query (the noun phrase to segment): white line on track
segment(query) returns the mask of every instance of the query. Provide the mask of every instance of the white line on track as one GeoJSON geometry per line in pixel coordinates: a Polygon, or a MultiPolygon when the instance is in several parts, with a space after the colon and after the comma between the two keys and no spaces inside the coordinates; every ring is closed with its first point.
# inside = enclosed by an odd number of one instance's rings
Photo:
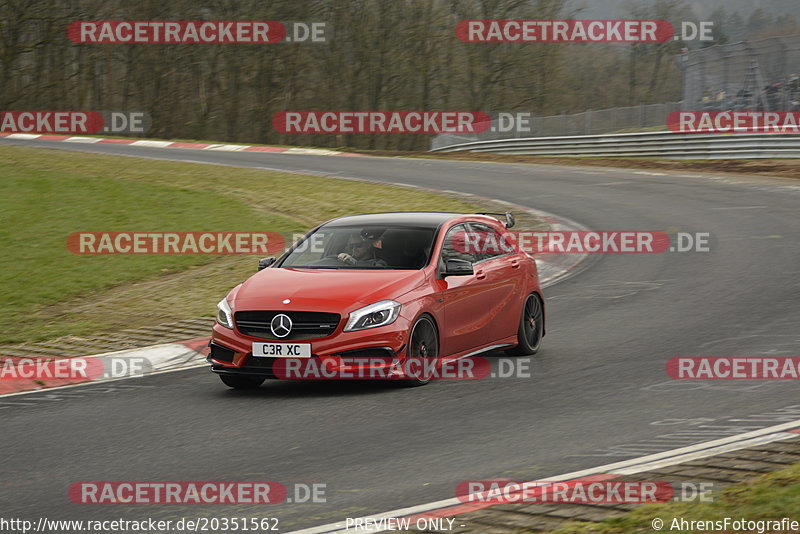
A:
{"type": "Polygon", "coordinates": [[[142,375],[137,375],[114,378],[104,378],[59,386],[42,388],[4,394],[0,394],[0,398],[39,393],[44,393],[69,388],[137,378],[143,378],[152,375],[185,370],[199,367],[210,366],[199,352],[179,343],[169,343],[140,348],[86,356],[85,358],[97,359],[120,358],[142,358],[147,360],[152,370],[142,375]]]}
{"type": "Polygon", "coordinates": [[[745,206],[723,207],[715,207],[709,208],[712,210],[730,210],[753,209],[760,209],[767,208],[767,206],[761,205],[757,206],[745,206]]]}
{"type": "Polygon", "coordinates": [[[143,378],[163,374],[183,371],[200,367],[206,367],[210,365],[204,360],[199,362],[179,368],[166,369],[154,371],[142,376],[129,376],[72,384],[61,386],[51,387],[25,391],[5,394],[0,395],[0,398],[10,397],[40,393],[48,393],[61,390],[102,384],[132,379],[143,378]]]}
{"type": "MultiPolygon", "coordinates": [[[[665,467],[758,445],[797,437],[799,435],[786,431],[800,427],[800,420],[765,428],[750,432],[681,448],[556,476],[541,478],[549,483],[570,480],[591,475],[604,474],[630,475],[665,467]]],[[[427,503],[368,516],[372,520],[395,518],[435,512],[451,507],[465,504],[464,497],[427,503]]],[[[340,522],[294,531],[290,534],[351,534],[365,532],[384,532],[385,528],[346,528],[346,521],[340,522]]]]}

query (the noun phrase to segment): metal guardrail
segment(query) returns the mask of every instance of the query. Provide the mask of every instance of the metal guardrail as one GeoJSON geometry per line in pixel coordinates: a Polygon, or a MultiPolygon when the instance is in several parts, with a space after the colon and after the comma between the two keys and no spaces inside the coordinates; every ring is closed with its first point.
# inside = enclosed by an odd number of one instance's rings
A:
{"type": "MultiPolygon", "coordinates": [[[[598,109],[590,109],[577,113],[544,116],[522,111],[505,112],[499,111],[486,111],[492,118],[490,127],[480,133],[462,134],[444,133],[434,136],[431,142],[431,149],[447,146],[460,142],[488,140],[502,140],[514,138],[593,135],[609,134],[617,132],[633,132],[664,128],[670,113],[688,109],[706,110],[706,106],[698,105],[692,108],[685,106],[683,102],[670,102],[657,104],[641,104],[633,106],[598,109]],[[521,115],[525,117],[525,128],[519,123],[521,115]],[[505,120],[500,120],[500,115],[505,115],[505,120]],[[509,118],[513,118],[509,124],[509,118]]],[[[708,111],[716,111],[715,107],[708,111]]]]}
{"type": "Polygon", "coordinates": [[[582,157],[648,157],[682,159],[733,159],[800,158],[800,134],[766,134],[762,133],[724,134],[709,134],[661,132],[635,133],[577,136],[522,138],[467,142],[433,148],[431,152],[447,152],[464,151],[519,155],[582,157]]]}

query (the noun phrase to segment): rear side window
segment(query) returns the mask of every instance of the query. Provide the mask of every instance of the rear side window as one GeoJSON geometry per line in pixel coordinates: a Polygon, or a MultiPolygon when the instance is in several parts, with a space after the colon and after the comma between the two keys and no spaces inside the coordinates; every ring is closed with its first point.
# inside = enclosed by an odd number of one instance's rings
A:
{"type": "Polygon", "coordinates": [[[481,260],[491,259],[513,253],[515,249],[509,239],[505,238],[503,234],[496,229],[486,224],[481,223],[469,222],[470,230],[470,248],[475,250],[481,260]]]}

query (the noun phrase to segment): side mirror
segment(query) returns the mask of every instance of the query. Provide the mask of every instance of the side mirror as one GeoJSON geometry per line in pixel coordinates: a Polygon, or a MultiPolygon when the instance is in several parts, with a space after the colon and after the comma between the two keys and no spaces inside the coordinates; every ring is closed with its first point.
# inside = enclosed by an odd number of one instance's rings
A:
{"type": "Polygon", "coordinates": [[[259,260],[258,265],[258,271],[260,271],[270,266],[276,262],[277,261],[275,257],[266,257],[268,258],[263,258],[259,260]]]}
{"type": "Polygon", "coordinates": [[[458,259],[448,259],[445,263],[445,268],[443,273],[443,277],[452,276],[472,275],[474,273],[472,263],[466,260],[458,259]]]}

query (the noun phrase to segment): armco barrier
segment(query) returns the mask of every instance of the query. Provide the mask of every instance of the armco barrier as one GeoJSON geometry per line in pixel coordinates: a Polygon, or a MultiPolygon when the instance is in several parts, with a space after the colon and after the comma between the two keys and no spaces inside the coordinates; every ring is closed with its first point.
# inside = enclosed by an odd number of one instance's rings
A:
{"type": "Polygon", "coordinates": [[[633,133],[577,136],[525,138],[467,142],[434,148],[431,152],[454,152],[459,151],[486,152],[502,154],[577,157],[644,157],[686,159],[740,159],[763,158],[800,158],[800,134],[770,134],[758,133],[736,134],[708,134],[660,132],[633,133]]]}

